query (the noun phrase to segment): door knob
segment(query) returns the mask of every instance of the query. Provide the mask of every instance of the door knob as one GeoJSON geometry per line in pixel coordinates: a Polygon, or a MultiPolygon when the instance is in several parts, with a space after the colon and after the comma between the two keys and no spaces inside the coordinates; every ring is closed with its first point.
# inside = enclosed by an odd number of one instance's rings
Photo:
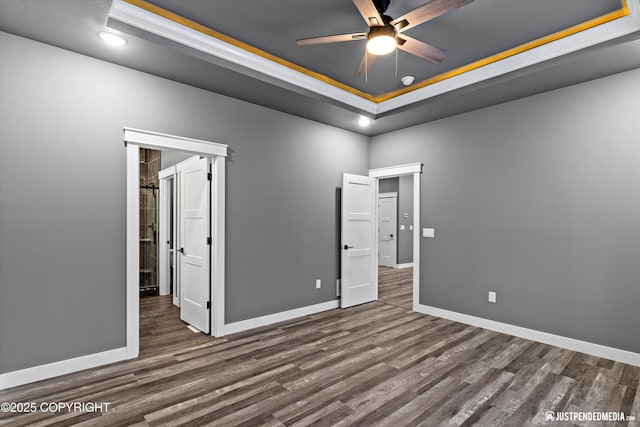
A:
{"type": "Polygon", "coordinates": [[[344,247],[345,251],[346,250],[353,248],[354,248],[354,246],[350,246],[345,244],[344,247]]]}
{"type": "Polygon", "coordinates": [[[179,250],[183,255],[184,253],[184,248],[181,247],[179,250]]]}
{"type": "Polygon", "coordinates": [[[390,238],[393,238],[393,234],[390,234],[390,238]]]}

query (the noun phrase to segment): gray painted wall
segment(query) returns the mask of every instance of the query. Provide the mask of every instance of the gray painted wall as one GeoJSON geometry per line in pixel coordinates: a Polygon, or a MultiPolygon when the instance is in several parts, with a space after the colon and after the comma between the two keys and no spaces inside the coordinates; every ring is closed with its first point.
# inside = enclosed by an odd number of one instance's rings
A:
{"type": "Polygon", "coordinates": [[[127,126],[230,144],[230,155],[227,165],[227,290],[227,323],[335,299],[335,280],[339,276],[337,249],[339,245],[336,196],[343,172],[367,174],[369,138],[236,100],[0,32],[0,271],[0,374],[16,370],[125,346],[125,150],[122,140],[122,127],[127,126]],[[315,279],[322,279],[323,288],[315,290],[315,279]]]}
{"type": "Polygon", "coordinates": [[[421,239],[421,260],[420,303],[467,314],[633,351],[640,352],[640,345],[635,328],[640,322],[640,196],[640,122],[637,118],[637,105],[640,98],[640,69],[372,138],[370,156],[372,168],[423,161],[421,226],[435,228],[435,239],[421,239]],[[488,290],[497,291],[497,305],[486,302],[488,290]]]}
{"type": "Polygon", "coordinates": [[[409,229],[413,222],[413,175],[399,176],[398,207],[398,264],[404,264],[413,262],[413,231],[409,229]],[[404,230],[400,230],[400,225],[404,225],[404,230]],[[403,217],[406,212],[407,218],[403,217]]]}

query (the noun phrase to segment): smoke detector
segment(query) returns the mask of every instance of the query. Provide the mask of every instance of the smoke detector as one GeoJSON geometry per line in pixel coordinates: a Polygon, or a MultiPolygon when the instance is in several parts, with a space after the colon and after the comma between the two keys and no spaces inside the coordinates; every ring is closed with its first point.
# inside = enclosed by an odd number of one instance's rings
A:
{"type": "Polygon", "coordinates": [[[403,85],[407,86],[411,85],[414,81],[414,76],[408,75],[401,77],[401,83],[402,81],[403,85]]]}

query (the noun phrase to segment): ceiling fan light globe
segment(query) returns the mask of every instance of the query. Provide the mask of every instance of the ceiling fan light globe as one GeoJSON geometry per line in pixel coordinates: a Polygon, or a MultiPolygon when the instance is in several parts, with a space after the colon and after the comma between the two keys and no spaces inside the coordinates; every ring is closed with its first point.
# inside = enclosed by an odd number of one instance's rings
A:
{"type": "Polygon", "coordinates": [[[367,51],[372,54],[377,56],[389,54],[395,50],[397,43],[396,38],[389,35],[379,35],[374,37],[369,38],[367,45],[367,51]]]}

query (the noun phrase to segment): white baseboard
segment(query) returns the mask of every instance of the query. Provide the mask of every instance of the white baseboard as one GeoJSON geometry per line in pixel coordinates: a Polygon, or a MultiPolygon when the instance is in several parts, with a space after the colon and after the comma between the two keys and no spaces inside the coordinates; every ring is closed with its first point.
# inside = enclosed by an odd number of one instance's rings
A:
{"type": "Polygon", "coordinates": [[[411,263],[396,264],[395,267],[395,268],[399,269],[412,268],[413,266],[413,262],[409,262],[411,263]]]}
{"type": "Polygon", "coordinates": [[[74,358],[6,373],[0,375],[0,390],[47,379],[67,374],[108,364],[120,361],[125,360],[127,355],[126,347],[116,349],[74,358]]]}
{"type": "Polygon", "coordinates": [[[334,300],[317,304],[259,317],[245,320],[224,325],[223,330],[224,335],[231,334],[255,328],[269,325],[289,320],[296,318],[321,312],[337,308],[340,306],[340,300],[334,300]]]}
{"type": "Polygon", "coordinates": [[[469,315],[425,305],[418,303],[416,311],[421,313],[435,316],[470,325],[479,327],[559,347],[608,359],[636,366],[640,366],[640,354],[624,350],[584,341],[526,328],[469,315]]]}

